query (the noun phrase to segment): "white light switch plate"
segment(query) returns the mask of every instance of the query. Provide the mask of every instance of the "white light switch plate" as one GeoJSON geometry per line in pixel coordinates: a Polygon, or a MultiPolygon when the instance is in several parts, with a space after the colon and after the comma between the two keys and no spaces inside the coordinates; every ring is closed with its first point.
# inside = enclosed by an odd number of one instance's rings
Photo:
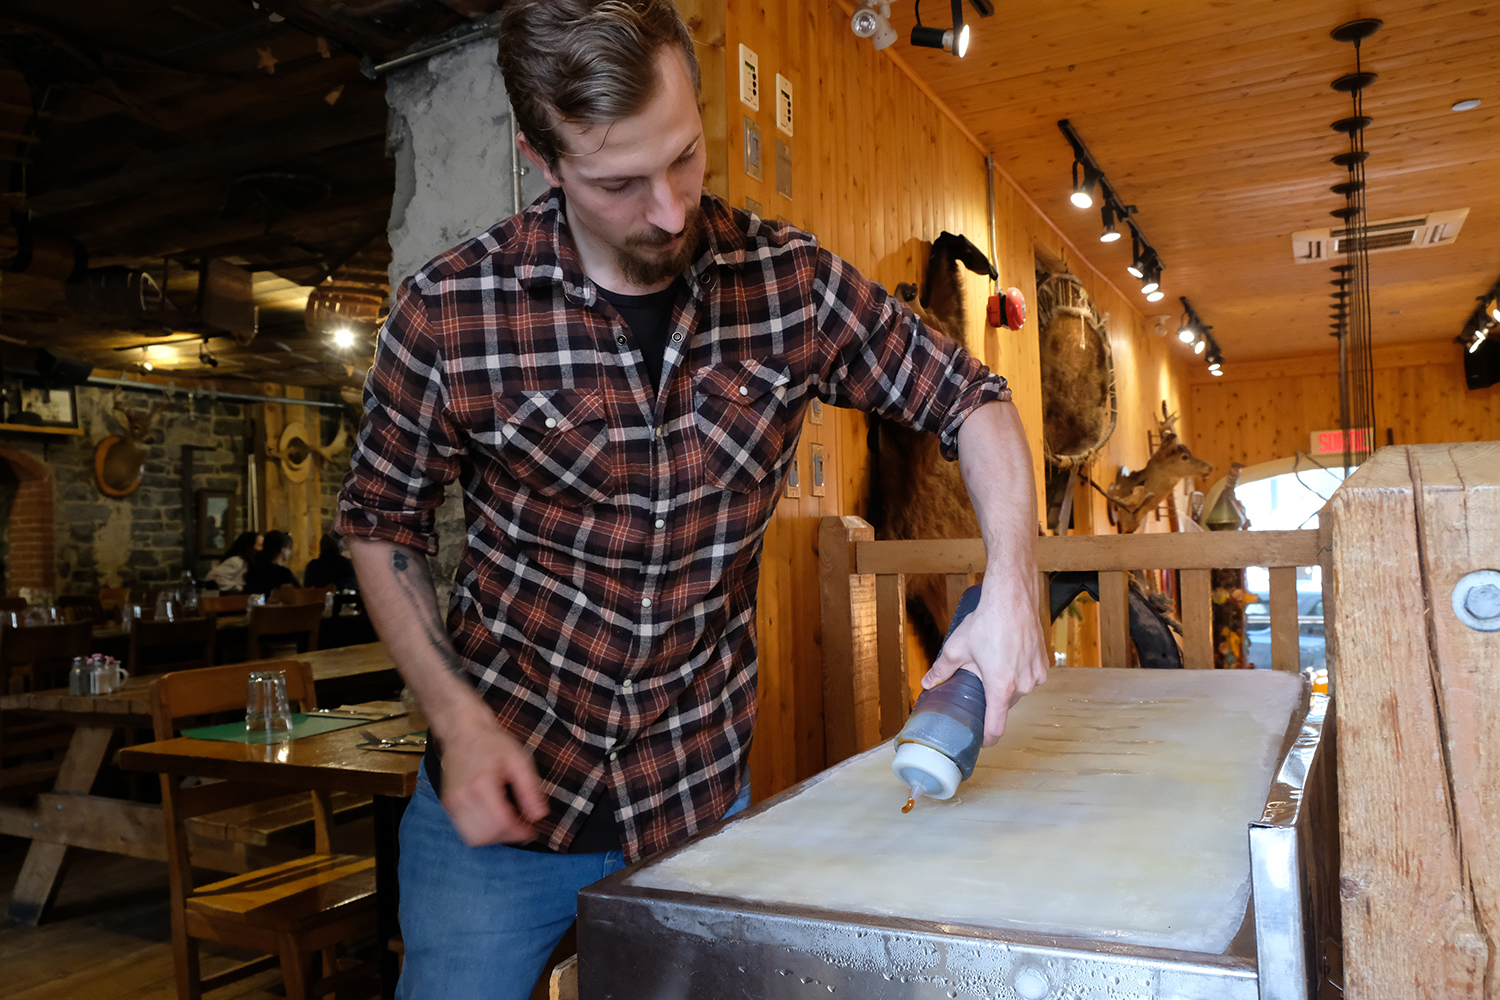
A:
{"type": "Polygon", "coordinates": [[[740,101],[752,110],[760,110],[760,84],[758,55],[744,44],[739,44],[740,68],[740,101]]]}

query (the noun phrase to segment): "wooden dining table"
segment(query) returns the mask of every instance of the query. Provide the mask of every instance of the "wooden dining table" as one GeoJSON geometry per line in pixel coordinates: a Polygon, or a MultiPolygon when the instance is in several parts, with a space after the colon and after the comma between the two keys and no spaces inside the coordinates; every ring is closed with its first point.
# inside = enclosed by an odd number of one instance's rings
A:
{"type": "MultiPolygon", "coordinates": [[[[13,921],[34,925],[43,920],[59,888],[69,851],[79,847],[142,858],[166,860],[164,822],[159,805],[91,794],[117,730],[151,729],[150,676],[131,678],[118,691],[102,695],[71,695],[64,689],[0,695],[0,713],[22,713],[73,726],[73,731],[51,791],[40,793],[32,806],[0,802],[0,834],[29,838],[31,844],[12,893],[7,915],[13,921]]],[[[399,686],[394,664],[381,642],[299,654],[294,658],[310,662],[320,698],[332,705],[343,691],[365,692],[380,685],[399,686]]],[[[366,754],[379,757],[401,756],[393,754],[366,754]]]]}
{"type": "Polygon", "coordinates": [[[393,741],[411,731],[414,720],[405,716],[273,744],[254,744],[182,737],[124,748],[118,755],[118,763],[124,769],[248,782],[300,790],[370,794],[374,803],[378,939],[382,946],[380,963],[383,997],[393,998],[399,962],[390,945],[399,935],[399,888],[396,875],[399,821],[406,802],[415,790],[421,754],[361,749],[361,729],[393,741]]]}

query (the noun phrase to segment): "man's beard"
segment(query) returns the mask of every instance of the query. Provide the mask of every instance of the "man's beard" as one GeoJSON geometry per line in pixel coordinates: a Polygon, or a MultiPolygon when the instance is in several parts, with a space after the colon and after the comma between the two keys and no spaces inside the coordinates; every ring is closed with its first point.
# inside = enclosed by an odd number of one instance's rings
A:
{"type": "Polygon", "coordinates": [[[634,285],[648,287],[675,278],[685,272],[696,256],[700,242],[702,213],[700,205],[693,205],[685,217],[683,243],[675,250],[663,255],[657,248],[671,242],[675,235],[656,227],[647,232],[629,237],[623,246],[616,248],[617,263],[623,275],[634,285]]]}

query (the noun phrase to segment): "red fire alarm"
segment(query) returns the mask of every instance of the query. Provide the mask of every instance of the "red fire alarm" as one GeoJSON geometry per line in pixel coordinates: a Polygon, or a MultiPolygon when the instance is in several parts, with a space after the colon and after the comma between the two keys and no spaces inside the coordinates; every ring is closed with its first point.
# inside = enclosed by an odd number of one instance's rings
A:
{"type": "Polygon", "coordinates": [[[990,296],[987,306],[987,321],[990,326],[1018,330],[1023,327],[1026,317],[1026,304],[1021,289],[1011,286],[1001,293],[990,296]]]}

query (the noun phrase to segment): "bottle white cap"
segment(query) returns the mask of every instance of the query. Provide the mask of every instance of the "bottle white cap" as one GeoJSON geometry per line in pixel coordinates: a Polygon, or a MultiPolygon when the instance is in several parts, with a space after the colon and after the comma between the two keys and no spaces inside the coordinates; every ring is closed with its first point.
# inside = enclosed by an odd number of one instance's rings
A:
{"type": "Polygon", "coordinates": [[[892,771],[905,788],[920,788],[926,796],[938,799],[947,799],[953,796],[963,777],[957,764],[944,754],[925,745],[913,742],[904,742],[898,746],[892,765],[892,771]]]}

